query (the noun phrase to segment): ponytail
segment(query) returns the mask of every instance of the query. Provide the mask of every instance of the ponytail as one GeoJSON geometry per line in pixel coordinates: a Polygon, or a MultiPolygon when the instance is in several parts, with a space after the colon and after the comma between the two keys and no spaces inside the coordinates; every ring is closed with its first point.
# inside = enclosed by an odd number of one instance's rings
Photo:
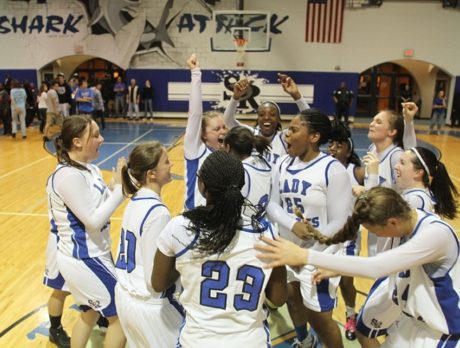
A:
{"type": "Polygon", "coordinates": [[[442,162],[438,162],[433,174],[433,178],[429,187],[433,194],[436,200],[435,208],[435,212],[440,215],[452,219],[456,218],[458,213],[458,207],[456,197],[458,196],[458,192],[447,171],[446,168],[442,162]]]}

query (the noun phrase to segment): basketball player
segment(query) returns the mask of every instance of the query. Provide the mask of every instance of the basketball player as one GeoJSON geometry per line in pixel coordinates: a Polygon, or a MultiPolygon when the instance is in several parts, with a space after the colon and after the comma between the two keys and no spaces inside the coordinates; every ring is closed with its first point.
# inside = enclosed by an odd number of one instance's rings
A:
{"type": "Polygon", "coordinates": [[[245,183],[242,189],[243,196],[258,210],[254,211],[245,206],[245,213],[248,216],[264,214],[269,201],[271,193],[272,182],[271,177],[271,166],[263,156],[270,149],[268,140],[261,136],[255,136],[253,132],[245,127],[241,126],[236,126],[228,132],[224,140],[224,149],[231,154],[235,156],[242,161],[245,173],[245,183]]]}
{"type": "MultiPolygon", "coordinates": [[[[251,87],[250,83],[248,79],[242,79],[234,84],[233,95],[224,113],[224,119],[227,126],[230,129],[237,126],[244,126],[252,130],[255,135],[259,135],[265,137],[270,143],[271,150],[265,153],[265,157],[270,164],[275,164],[277,160],[286,154],[286,144],[284,140],[284,134],[282,130],[281,119],[281,112],[278,104],[272,101],[262,101],[257,110],[257,123],[255,127],[251,127],[241,124],[235,117],[238,104],[251,87]]],[[[292,96],[300,111],[308,109],[309,105],[305,102],[292,79],[287,82],[288,76],[279,74],[280,81],[284,90],[292,96]]]]}
{"type": "MultiPolygon", "coordinates": [[[[278,168],[274,168],[272,197],[267,209],[269,219],[280,224],[280,234],[303,246],[311,246],[316,250],[326,253],[342,252],[342,247],[338,245],[326,247],[310,240],[303,241],[290,232],[295,221],[295,209],[299,209],[312,225],[326,235],[333,235],[345,222],[351,209],[351,184],[345,168],[339,161],[320,151],[320,145],[327,143],[332,127],[328,116],[316,109],[307,109],[292,119],[286,137],[288,155],[279,161],[278,168]]],[[[336,304],[336,291],[340,278],[334,278],[317,285],[311,283],[313,272],[312,268],[304,267],[299,270],[289,270],[288,308],[297,333],[296,347],[306,347],[311,338],[307,337],[306,326],[307,320],[318,334],[322,342],[329,347],[343,347],[340,331],[336,323],[332,318],[332,311],[336,304]]]]}
{"type": "Polygon", "coordinates": [[[155,292],[151,286],[151,277],[153,266],[153,260],[156,250],[156,241],[159,234],[170,219],[170,213],[162,201],[160,195],[162,187],[171,180],[170,171],[171,167],[166,150],[159,142],[154,141],[137,145],[129,155],[128,162],[122,169],[122,182],[125,195],[130,195],[131,199],[126,208],[124,213],[117,261],[115,266],[118,279],[115,293],[116,305],[120,322],[130,347],[149,347],[153,345],[160,347],[174,347],[179,333],[179,328],[183,318],[181,307],[173,297],[174,287],[162,292],[155,292]]]}
{"type": "Polygon", "coordinates": [[[263,304],[266,296],[276,305],[281,305],[285,302],[286,288],[286,276],[284,267],[274,269],[270,272],[262,268],[262,263],[255,258],[254,246],[262,234],[271,240],[277,234],[273,226],[266,219],[254,220],[248,219],[242,212],[244,201],[241,191],[244,184],[244,169],[240,160],[223,151],[214,151],[204,162],[199,172],[199,186],[202,194],[206,196],[206,206],[199,206],[172,219],[161,233],[158,242],[158,250],[155,257],[152,284],[155,291],[164,291],[180,276],[183,288],[180,300],[186,311],[186,317],[181,329],[177,347],[211,347],[230,348],[247,346],[258,347],[271,347],[267,317],[263,304]]]}
{"type": "MultiPolygon", "coordinates": [[[[441,216],[449,218],[455,218],[457,214],[457,206],[456,201],[457,191],[449,176],[447,171],[442,162],[438,161],[434,153],[424,147],[416,147],[404,152],[395,168],[396,172],[396,185],[402,191],[401,195],[411,208],[420,209],[430,213],[435,212],[441,216]]],[[[358,319],[358,339],[363,347],[372,347],[377,346],[378,342],[375,337],[386,335],[391,325],[393,325],[391,312],[396,312],[394,308],[395,304],[388,295],[390,286],[388,277],[376,281],[372,288],[367,300],[361,310],[358,319]]]]}
{"type": "Polygon", "coordinates": [[[85,347],[93,327],[101,314],[110,321],[104,344],[108,347],[124,347],[126,341],[116,314],[114,291],[116,281],[115,270],[110,251],[109,218],[123,200],[120,172],[125,159],[119,159],[114,176],[114,183],[112,191],[107,187],[97,166],[90,163],[98,157],[100,147],[103,141],[97,125],[89,116],[74,116],[64,120],[61,135],[54,140],[59,164],[48,181],[47,189],[49,210],[57,229],[59,239],[58,243],[57,262],[60,271],[70,291],[78,304],[83,305],[87,310],[82,312],[80,318],[74,326],[71,339],[71,347],[85,347]]]}
{"type": "Polygon", "coordinates": [[[408,239],[405,243],[372,257],[362,257],[331,255],[302,248],[284,239],[272,240],[263,237],[262,240],[271,245],[261,244],[255,247],[264,253],[257,255],[260,259],[269,262],[267,267],[276,267],[282,265],[299,266],[307,264],[329,270],[320,270],[315,276],[316,281],[335,274],[376,278],[388,276],[389,290],[387,297],[395,304],[390,313],[384,306],[380,311],[388,313],[392,322],[396,317],[398,321],[389,331],[383,347],[406,347],[410,348],[427,347],[455,347],[459,344],[460,334],[460,317],[459,296],[460,282],[459,241],[452,227],[434,215],[409,207],[408,203],[394,190],[382,187],[375,187],[359,196],[352,215],[339,233],[332,238],[324,238],[321,242],[330,243],[340,242],[355,237],[360,224],[373,233],[390,238],[394,237],[408,239]]]}
{"type": "Polygon", "coordinates": [[[185,183],[185,211],[200,205],[204,204],[204,198],[200,195],[198,187],[196,174],[203,162],[210,153],[222,147],[223,142],[227,129],[220,113],[214,112],[203,114],[201,83],[201,73],[196,55],[192,54],[188,60],[187,64],[191,70],[192,79],[191,84],[191,92],[189,104],[189,113],[185,132],[184,141],[185,171],[184,179],[185,183]]]}
{"type": "MultiPolygon", "coordinates": [[[[358,156],[354,151],[354,144],[349,129],[345,124],[338,122],[334,127],[329,141],[328,150],[329,154],[341,162],[346,168],[352,187],[358,185],[362,185],[364,180],[364,169],[358,156]]],[[[346,308],[345,337],[349,340],[356,340],[356,290],[353,283],[353,277],[342,276],[339,284],[346,308]]],[[[344,243],[345,255],[359,255],[361,242],[360,233],[359,231],[356,240],[351,240],[344,243]]]]}

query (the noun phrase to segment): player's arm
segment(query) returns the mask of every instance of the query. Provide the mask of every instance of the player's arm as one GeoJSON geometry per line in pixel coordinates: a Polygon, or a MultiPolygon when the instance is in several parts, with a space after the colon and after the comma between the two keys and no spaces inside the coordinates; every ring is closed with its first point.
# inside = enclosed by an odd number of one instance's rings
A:
{"type": "Polygon", "coordinates": [[[326,236],[332,236],[341,229],[351,212],[352,190],[349,176],[344,167],[339,162],[335,162],[330,165],[329,170],[326,174],[328,178],[328,182],[326,195],[327,213],[327,224],[320,227],[321,233],[326,236]]]}
{"type": "Polygon", "coordinates": [[[140,247],[142,260],[144,267],[144,279],[148,287],[151,287],[152,271],[153,271],[154,259],[157,248],[157,240],[161,232],[170,220],[171,219],[169,213],[165,207],[156,207],[151,212],[149,217],[145,221],[142,231],[142,238],[140,247]]]}
{"type": "Polygon", "coordinates": [[[114,183],[112,184],[113,190],[106,200],[98,207],[94,209],[94,203],[91,199],[91,193],[87,183],[82,174],[72,168],[64,168],[55,175],[55,189],[66,205],[87,228],[93,231],[99,231],[107,222],[115,210],[122,202],[124,198],[121,185],[121,167],[126,163],[119,159],[117,166],[117,170],[114,175],[114,183]]]}
{"type": "Polygon", "coordinates": [[[298,266],[311,265],[346,276],[359,277],[366,277],[375,279],[409,269],[413,267],[435,262],[439,262],[439,266],[450,268],[457,258],[457,250],[449,253],[446,246],[453,245],[453,234],[446,226],[439,228],[439,224],[437,223],[429,226],[427,231],[419,232],[407,242],[393,249],[381,253],[373,257],[366,257],[335,255],[302,248],[291,242],[281,238],[274,240],[262,236],[264,244],[260,243],[255,246],[261,253],[256,256],[263,261],[267,262],[267,267],[276,267],[282,265],[298,266]],[[432,238],[435,233],[437,238],[432,238]]]}
{"type": "Polygon", "coordinates": [[[289,76],[284,74],[278,73],[278,81],[281,85],[284,91],[291,96],[294,101],[297,105],[299,109],[299,111],[303,111],[310,108],[308,104],[304,99],[301,94],[299,89],[294,80],[289,76]]]}
{"type": "Polygon", "coordinates": [[[274,268],[270,276],[265,292],[268,299],[273,304],[278,307],[282,306],[287,300],[287,280],[286,269],[284,266],[280,266],[274,268]]]}
{"type": "Polygon", "coordinates": [[[200,147],[203,143],[201,136],[202,134],[201,128],[202,122],[202,115],[203,111],[202,102],[201,77],[201,71],[195,54],[192,54],[187,63],[191,71],[191,89],[189,103],[188,119],[184,139],[184,154],[187,159],[195,159],[199,154],[200,147]]]}
{"type": "Polygon", "coordinates": [[[154,290],[158,292],[164,291],[172,286],[179,277],[180,275],[176,269],[175,265],[176,257],[176,249],[178,246],[178,240],[173,238],[173,233],[178,227],[173,218],[165,227],[161,232],[157,240],[157,244],[158,248],[155,254],[152,273],[151,271],[151,284],[154,290]]]}

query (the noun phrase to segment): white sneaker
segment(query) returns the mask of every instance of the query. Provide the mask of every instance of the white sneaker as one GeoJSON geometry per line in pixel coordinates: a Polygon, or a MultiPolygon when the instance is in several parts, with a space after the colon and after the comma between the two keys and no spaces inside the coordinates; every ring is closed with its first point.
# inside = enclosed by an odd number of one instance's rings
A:
{"type": "Polygon", "coordinates": [[[313,335],[309,332],[307,336],[303,341],[299,341],[296,337],[291,345],[292,348],[315,348],[317,343],[317,339],[315,335],[313,335]]]}

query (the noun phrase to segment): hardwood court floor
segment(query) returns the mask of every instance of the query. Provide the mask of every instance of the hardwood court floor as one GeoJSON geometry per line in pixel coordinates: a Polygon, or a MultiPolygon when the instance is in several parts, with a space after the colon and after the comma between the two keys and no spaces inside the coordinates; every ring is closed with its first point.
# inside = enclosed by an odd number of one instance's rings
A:
{"type": "MultiPolygon", "coordinates": [[[[0,235],[2,246],[0,261],[0,347],[54,347],[48,340],[48,319],[46,305],[51,291],[42,284],[47,238],[49,230],[45,192],[46,179],[53,170],[57,160],[42,149],[41,136],[36,128],[29,128],[27,140],[0,137],[0,235]]],[[[176,216],[182,209],[184,185],[182,178],[184,170],[182,138],[169,149],[169,157],[173,164],[174,180],[165,187],[162,195],[172,214],[176,216]]],[[[456,185],[460,188],[460,162],[457,157],[460,146],[460,137],[451,135],[431,136],[418,134],[418,138],[439,148],[443,154],[443,159],[456,185]]],[[[278,347],[287,347],[286,339],[291,339],[293,335],[284,307],[271,315],[274,343],[278,347]]],[[[63,323],[69,334],[78,313],[70,296],[66,302],[63,318],[63,323]]],[[[122,215],[126,202],[113,214],[111,234],[113,240],[112,251],[116,252],[122,215]]],[[[356,279],[356,284],[358,291],[366,294],[372,281],[365,279],[356,279]]],[[[154,128],[159,124],[185,127],[183,120],[160,120],[155,122],[154,128]]],[[[95,329],[90,346],[101,347],[102,333],[95,329]]],[[[339,295],[339,306],[335,313],[336,320],[344,322],[344,306],[339,295]]],[[[451,222],[457,232],[460,228],[460,219],[451,222]]],[[[357,301],[358,307],[363,303],[365,296],[359,293],[357,301]]],[[[103,170],[104,178],[109,181],[112,173],[108,170],[103,170]]],[[[347,348],[358,345],[345,342],[347,348]]],[[[363,242],[367,241],[364,235],[363,242]]]]}

